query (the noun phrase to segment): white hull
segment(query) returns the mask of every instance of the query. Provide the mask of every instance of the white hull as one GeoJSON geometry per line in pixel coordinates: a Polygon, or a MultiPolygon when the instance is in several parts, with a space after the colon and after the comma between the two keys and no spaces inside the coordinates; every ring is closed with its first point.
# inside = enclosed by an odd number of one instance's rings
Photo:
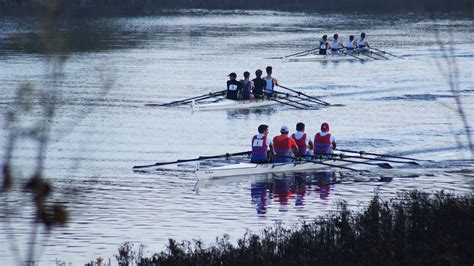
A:
{"type": "MultiPolygon", "coordinates": [[[[295,163],[291,162],[289,163],[258,164],[250,163],[243,163],[218,167],[211,168],[207,169],[199,169],[195,171],[195,173],[198,179],[212,179],[216,178],[234,176],[255,175],[271,173],[286,172],[303,171],[312,170],[333,169],[334,167],[318,163],[308,162],[303,162],[295,163]]],[[[336,166],[346,166],[353,163],[331,160],[327,160],[322,162],[325,163],[336,166]]]]}
{"type": "MultiPolygon", "coordinates": [[[[219,101],[214,103],[206,103],[200,104],[192,103],[192,107],[194,111],[220,110],[231,109],[246,109],[264,107],[279,104],[278,102],[270,100],[248,100],[238,101],[227,99],[223,99],[219,101]]],[[[282,99],[277,99],[280,100],[282,99]]]]}
{"type": "MultiPolygon", "coordinates": [[[[307,62],[305,61],[312,62],[329,62],[350,61],[360,61],[360,59],[358,59],[352,56],[348,55],[309,55],[307,56],[297,57],[285,58],[282,60],[286,61],[291,62],[307,62]]],[[[371,59],[367,57],[362,55],[354,55],[363,60],[369,59],[371,59]]]]}

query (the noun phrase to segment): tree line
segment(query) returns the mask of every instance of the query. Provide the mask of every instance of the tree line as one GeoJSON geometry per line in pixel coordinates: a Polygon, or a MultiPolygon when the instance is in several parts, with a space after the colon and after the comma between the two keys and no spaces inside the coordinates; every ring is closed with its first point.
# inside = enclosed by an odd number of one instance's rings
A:
{"type": "Polygon", "coordinates": [[[363,11],[396,12],[408,11],[417,12],[450,12],[463,13],[474,17],[474,1],[470,0],[387,0],[383,1],[375,0],[335,0],[331,1],[315,0],[68,0],[64,1],[58,0],[0,0],[0,14],[10,11],[22,11],[33,10],[37,11],[52,5],[59,5],[63,8],[80,12],[86,9],[99,9],[106,12],[112,12],[118,9],[130,8],[138,10],[149,10],[165,8],[194,8],[217,9],[265,9],[291,11],[363,11]]]}

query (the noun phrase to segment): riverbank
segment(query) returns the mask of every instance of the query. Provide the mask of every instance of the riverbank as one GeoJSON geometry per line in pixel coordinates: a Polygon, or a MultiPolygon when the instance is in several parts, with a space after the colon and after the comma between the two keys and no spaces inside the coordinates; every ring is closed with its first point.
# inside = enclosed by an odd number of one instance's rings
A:
{"type": "Polygon", "coordinates": [[[247,0],[224,1],[220,0],[159,0],[155,1],[145,0],[106,0],[88,1],[84,0],[76,1],[43,0],[39,1],[23,0],[0,0],[0,15],[6,15],[47,14],[50,9],[66,11],[70,14],[83,15],[97,14],[108,15],[118,14],[151,12],[163,9],[212,9],[271,10],[286,11],[319,12],[352,12],[356,11],[363,12],[411,12],[430,13],[435,12],[457,14],[461,14],[465,16],[474,16],[474,5],[473,1],[457,0],[448,1],[440,0],[428,0],[406,1],[391,0],[385,1],[362,0],[356,1],[335,0],[330,2],[319,0],[282,1],[274,0],[257,0],[253,1],[247,0]]]}
{"type": "MultiPolygon", "coordinates": [[[[289,265],[471,265],[474,261],[474,253],[471,247],[474,236],[473,224],[474,220],[474,199],[472,194],[460,196],[446,193],[442,191],[431,194],[415,190],[402,193],[392,200],[386,201],[375,195],[367,207],[360,211],[351,211],[345,202],[340,202],[338,210],[310,223],[306,223],[290,228],[279,226],[268,228],[257,234],[248,232],[237,241],[237,245],[231,243],[228,236],[224,236],[209,245],[198,240],[179,243],[170,238],[167,250],[146,256],[142,247],[135,251],[132,244],[126,243],[121,246],[115,258],[120,265],[289,265]]],[[[96,260],[88,265],[98,265],[96,260]]]]}

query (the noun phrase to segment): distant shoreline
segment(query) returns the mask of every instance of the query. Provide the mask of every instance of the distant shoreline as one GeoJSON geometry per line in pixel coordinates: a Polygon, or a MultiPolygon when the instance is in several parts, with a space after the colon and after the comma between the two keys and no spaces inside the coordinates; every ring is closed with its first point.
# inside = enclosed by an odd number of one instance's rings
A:
{"type": "MultiPolygon", "coordinates": [[[[162,9],[218,9],[231,10],[235,9],[246,10],[306,11],[307,12],[377,12],[388,13],[405,12],[428,13],[449,13],[455,15],[474,17],[474,2],[466,0],[415,0],[411,1],[389,0],[384,1],[368,0],[361,0],[348,2],[344,0],[335,0],[330,2],[319,0],[296,0],[292,1],[286,0],[205,0],[93,0],[67,0],[55,6],[55,10],[65,11],[70,14],[77,15],[87,15],[91,14],[98,15],[133,14],[137,14],[158,11],[162,9]]],[[[47,4],[48,0],[0,0],[0,15],[38,15],[47,14],[51,6],[47,4]]]]}

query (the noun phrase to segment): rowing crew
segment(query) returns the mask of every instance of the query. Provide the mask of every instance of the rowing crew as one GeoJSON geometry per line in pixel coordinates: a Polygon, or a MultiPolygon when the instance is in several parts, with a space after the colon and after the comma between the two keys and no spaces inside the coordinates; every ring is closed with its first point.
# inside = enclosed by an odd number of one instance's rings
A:
{"type": "Polygon", "coordinates": [[[289,128],[285,125],[280,128],[280,135],[273,138],[273,142],[268,135],[268,126],[263,124],[258,127],[258,134],[252,137],[252,148],[251,163],[266,163],[291,162],[292,158],[301,157],[315,154],[331,154],[332,150],[336,148],[336,143],[334,138],[329,131],[329,123],[322,123],[320,132],[316,133],[312,141],[305,132],[305,124],[300,122],[296,126],[296,132],[289,137],[289,128]]]}
{"type": "Polygon", "coordinates": [[[237,75],[233,72],[228,75],[229,79],[227,82],[227,90],[226,99],[239,100],[261,99],[265,97],[269,97],[273,96],[274,91],[274,87],[278,85],[277,80],[272,75],[272,67],[267,65],[266,70],[266,76],[262,79],[262,70],[258,69],[255,71],[256,78],[250,81],[250,74],[247,70],[243,74],[244,79],[237,81],[237,75]]]}
{"type": "Polygon", "coordinates": [[[327,50],[330,50],[332,55],[340,55],[342,49],[346,48],[346,53],[352,54],[354,52],[367,52],[370,47],[368,41],[364,32],[360,33],[360,39],[356,41],[354,35],[350,35],[348,39],[344,44],[341,37],[337,33],[333,35],[333,40],[329,43],[327,35],[323,36],[319,44],[319,55],[328,55],[327,50]]]}

